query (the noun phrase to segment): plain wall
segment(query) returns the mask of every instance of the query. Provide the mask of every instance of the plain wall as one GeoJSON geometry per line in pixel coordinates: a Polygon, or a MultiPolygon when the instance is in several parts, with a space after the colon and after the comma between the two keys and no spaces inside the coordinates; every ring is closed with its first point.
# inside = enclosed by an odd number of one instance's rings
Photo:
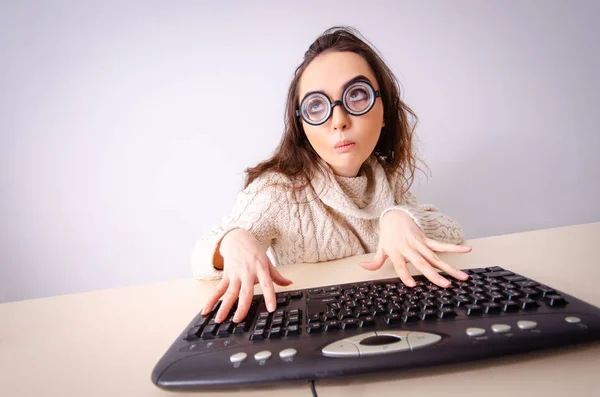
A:
{"type": "Polygon", "coordinates": [[[418,113],[419,150],[432,175],[427,181],[421,174],[412,189],[422,203],[431,203],[460,222],[468,238],[472,238],[599,221],[600,173],[598,119],[600,99],[600,23],[600,1],[350,1],[287,1],[232,2],[167,1],[2,1],[0,7],[0,302],[190,277],[189,256],[194,243],[230,211],[243,180],[243,170],[270,155],[280,139],[286,90],[305,50],[321,31],[335,24],[355,25],[377,48],[401,81],[402,99],[418,113]]]}

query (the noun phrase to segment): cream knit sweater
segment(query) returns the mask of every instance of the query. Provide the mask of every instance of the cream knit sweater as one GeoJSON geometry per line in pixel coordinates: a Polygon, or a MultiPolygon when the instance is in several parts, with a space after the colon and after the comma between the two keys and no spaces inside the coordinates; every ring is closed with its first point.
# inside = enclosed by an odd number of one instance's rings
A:
{"type": "Polygon", "coordinates": [[[242,228],[251,232],[265,248],[276,266],[297,263],[323,262],[376,251],[378,242],[380,217],[389,210],[402,210],[411,216],[427,237],[440,241],[459,244],[463,241],[463,233],[459,224],[430,205],[419,204],[410,191],[402,195],[402,178],[396,173],[388,175],[373,155],[366,162],[357,177],[337,177],[331,172],[325,176],[318,174],[311,181],[319,197],[308,187],[294,194],[291,190],[279,185],[286,182],[285,176],[272,172],[262,175],[237,195],[237,201],[231,214],[223,219],[221,224],[198,241],[193,250],[191,262],[194,277],[208,280],[221,278],[222,272],[213,267],[213,257],[220,241],[226,233],[236,228],[242,228]]]}

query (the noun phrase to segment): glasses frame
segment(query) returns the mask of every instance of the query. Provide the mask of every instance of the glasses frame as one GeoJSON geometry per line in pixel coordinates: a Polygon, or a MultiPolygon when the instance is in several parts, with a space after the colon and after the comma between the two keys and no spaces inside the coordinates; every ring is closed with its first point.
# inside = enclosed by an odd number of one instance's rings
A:
{"type": "Polygon", "coordinates": [[[315,91],[307,93],[302,100],[299,107],[296,111],[296,116],[301,118],[308,124],[314,126],[318,126],[327,122],[333,113],[333,108],[337,105],[341,105],[345,112],[353,116],[361,116],[369,112],[373,107],[378,97],[381,97],[381,90],[375,90],[371,83],[368,81],[362,79],[349,82],[344,88],[342,94],[342,99],[336,100],[332,102],[328,96],[323,92],[319,91],[315,91]],[[355,112],[346,107],[344,100],[348,90],[358,83],[361,83],[367,86],[371,94],[372,100],[369,106],[364,110],[360,112],[355,112]],[[305,105],[307,100],[315,94],[317,94],[325,100],[329,105],[326,116],[321,121],[315,122],[309,119],[302,110],[305,105]]]}

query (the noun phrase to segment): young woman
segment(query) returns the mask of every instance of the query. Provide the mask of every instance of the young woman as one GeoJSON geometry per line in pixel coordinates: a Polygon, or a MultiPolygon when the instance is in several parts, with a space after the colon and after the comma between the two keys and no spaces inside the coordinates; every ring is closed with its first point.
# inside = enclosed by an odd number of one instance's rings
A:
{"type": "Polygon", "coordinates": [[[251,302],[255,283],[260,283],[268,310],[276,309],[273,283],[284,286],[292,283],[277,271],[274,265],[328,261],[375,251],[374,260],[359,264],[369,270],[378,270],[389,256],[400,279],[408,286],[416,285],[405,264],[409,261],[432,282],[446,288],[451,282],[436,272],[436,268],[457,279],[466,280],[468,275],[442,261],[433,251],[467,253],[471,247],[457,245],[464,239],[460,225],[430,205],[420,205],[409,190],[414,178],[416,160],[413,149],[413,132],[417,116],[400,98],[398,80],[373,48],[363,41],[354,28],[334,27],[327,30],[311,44],[295,74],[288,91],[284,132],[280,144],[271,158],[247,170],[245,187],[239,194],[233,211],[221,224],[197,243],[192,254],[192,266],[195,277],[202,279],[222,279],[202,312],[208,313],[221,296],[223,301],[215,318],[216,322],[223,322],[235,302],[240,299],[232,321],[239,322],[246,316],[251,302]]]}

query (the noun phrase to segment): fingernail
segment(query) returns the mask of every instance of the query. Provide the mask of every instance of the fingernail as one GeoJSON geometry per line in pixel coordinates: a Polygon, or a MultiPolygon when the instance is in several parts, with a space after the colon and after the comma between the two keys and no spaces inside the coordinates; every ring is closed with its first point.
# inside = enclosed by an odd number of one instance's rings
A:
{"type": "Polygon", "coordinates": [[[275,305],[273,303],[269,303],[267,309],[268,307],[268,311],[271,312],[275,311],[275,305]]]}
{"type": "Polygon", "coordinates": [[[462,271],[459,271],[459,275],[462,277],[464,277],[468,278],[468,274],[462,271]]]}
{"type": "Polygon", "coordinates": [[[412,287],[416,286],[416,282],[413,280],[409,280],[407,285],[411,287],[412,287]]]}

